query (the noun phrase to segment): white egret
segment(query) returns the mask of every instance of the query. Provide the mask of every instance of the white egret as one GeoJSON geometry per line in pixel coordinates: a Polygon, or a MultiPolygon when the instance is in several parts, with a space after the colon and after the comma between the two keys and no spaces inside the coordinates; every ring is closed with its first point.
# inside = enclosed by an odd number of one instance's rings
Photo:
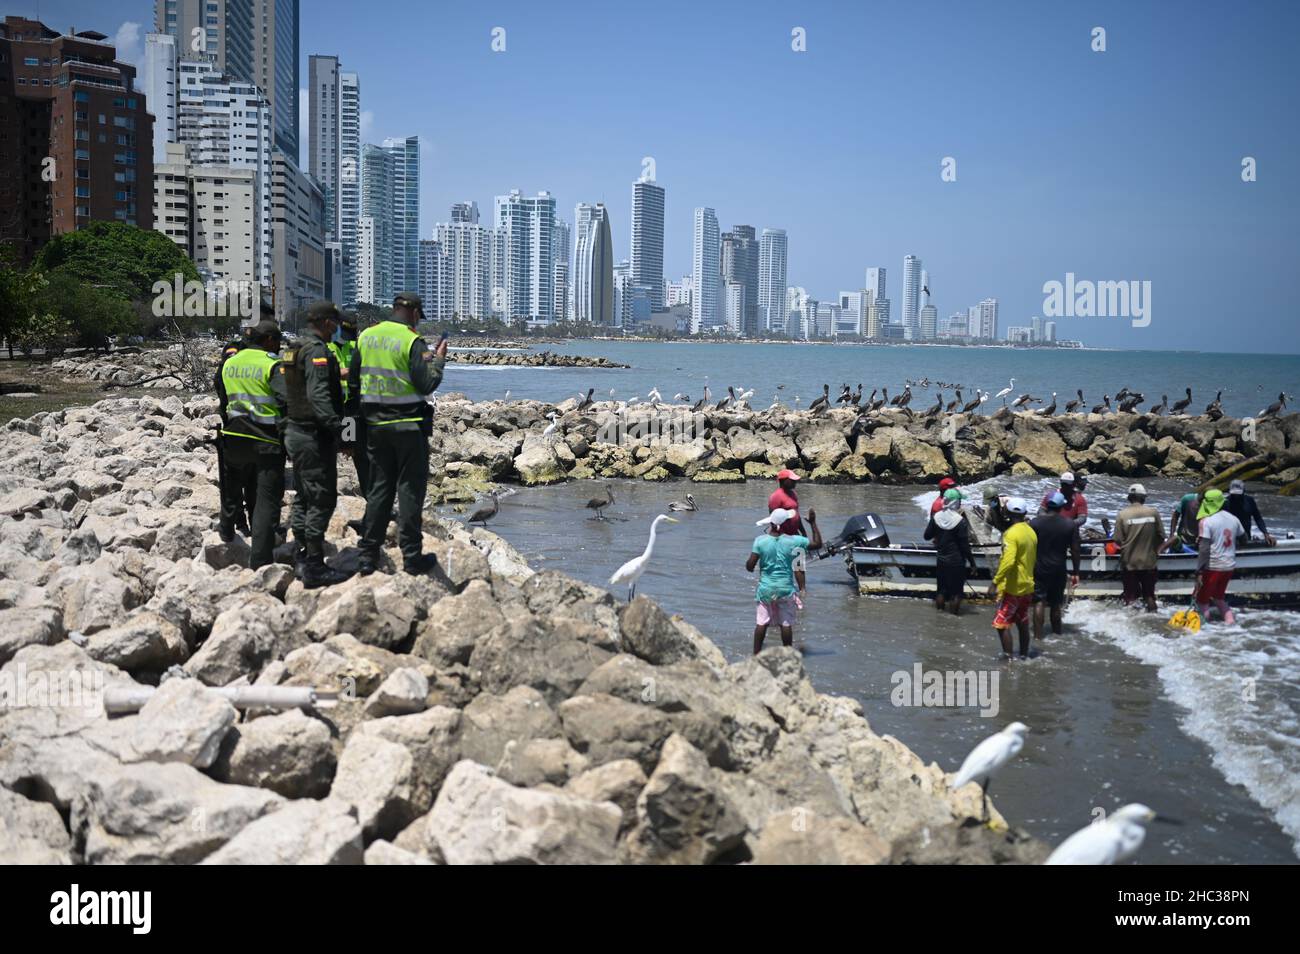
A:
{"type": "Polygon", "coordinates": [[[648,393],[648,398],[650,399],[651,403],[656,405],[662,402],[662,397],[657,387],[652,387],[648,393]]]}
{"type": "Polygon", "coordinates": [[[737,399],[738,402],[744,402],[750,400],[754,395],[754,389],[750,389],[743,392],[737,399]]]}
{"type": "Polygon", "coordinates": [[[1013,722],[997,733],[981,741],[968,755],[949,786],[953,791],[972,781],[980,784],[983,794],[984,815],[987,819],[987,792],[991,779],[1022,750],[1028,727],[1020,722],[1013,722]]]}
{"type": "Polygon", "coordinates": [[[553,411],[547,415],[551,422],[544,430],[542,436],[544,440],[548,439],[556,432],[558,425],[556,420],[557,416],[557,412],[553,411]]]}
{"type": "Polygon", "coordinates": [[[634,598],[636,583],[647,567],[656,541],[657,528],[661,522],[677,523],[676,519],[665,514],[661,514],[655,518],[652,523],[649,538],[644,551],[641,555],[623,564],[611,577],[609,581],[609,585],[618,585],[626,583],[628,587],[628,599],[629,603],[634,598]]]}
{"type": "Polygon", "coordinates": [[[997,399],[1002,399],[1005,404],[1005,397],[1011,394],[1014,388],[1014,378],[1011,378],[1009,382],[1009,386],[999,391],[995,396],[997,399]]]}
{"type": "Polygon", "coordinates": [[[1176,820],[1158,815],[1144,804],[1132,803],[1119,808],[1104,820],[1091,824],[1070,836],[1051,853],[1044,864],[1051,865],[1107,865],[1119,863],[1133,856],[1143,843],[1146,834],[1145,825],[1153,821],[1181,824],[1176,820]]]}
{"type": "Polygon", "coordinates": [[[507,388],[504,395],[504,399],[507,400],[509,399],[511,394],[511,390],[507,388]]]}

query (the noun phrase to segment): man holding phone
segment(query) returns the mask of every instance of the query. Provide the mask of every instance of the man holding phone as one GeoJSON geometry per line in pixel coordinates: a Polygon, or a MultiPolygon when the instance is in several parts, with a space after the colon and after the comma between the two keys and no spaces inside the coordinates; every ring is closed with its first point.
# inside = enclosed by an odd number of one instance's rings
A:
{"type": "Polygon", "coordinates": [[[423,317],[421,298],[406,291],[395,296],[391,318],[361,332],[348,378],[359,388],[361,413],[365,416],[370,480],[360,548],[359,572],[364,575],[377,570],[395,500],[398,508],[398,535],[405,573],[418,574],[432,569],[436,562],[431,554],[422,554],[422,514],[428,479],[429,457],[428,437],[432,429],[432,410],[425,398],[441,384],[447,348],[447,336],[442,336],[431,356],[424,340],[414,330],[423,317]]]}

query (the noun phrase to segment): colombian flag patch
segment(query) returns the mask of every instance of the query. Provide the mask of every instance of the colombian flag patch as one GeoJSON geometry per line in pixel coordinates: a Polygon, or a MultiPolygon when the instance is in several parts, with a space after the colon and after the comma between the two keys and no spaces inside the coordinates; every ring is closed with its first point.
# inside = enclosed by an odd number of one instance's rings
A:
{"type": "Polygon", "coordinates": [[[313,358],[311,362],[315,365],[324,365],[328,364],[328,358],[320,357],[322,358],[313,358]]]}

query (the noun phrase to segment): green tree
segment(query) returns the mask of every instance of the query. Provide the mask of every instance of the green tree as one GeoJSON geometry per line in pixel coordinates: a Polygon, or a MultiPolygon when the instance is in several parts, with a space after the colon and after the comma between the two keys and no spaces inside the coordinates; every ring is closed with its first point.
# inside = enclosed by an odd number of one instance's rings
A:
{"type": "Polygon", "coordinates": [[[89,285],[63,270],[56,270],[47,276],[46,284],[34,297],[35,310],[45,315],[52,315],[66,323],[76,337],[77,342],[83,346],[101,348],[106,347],[118,336],[136,333],[140,330],[137,316],[131,304],[108,290],[89,285]]]}
{"type": "Polygon", "coordinates": [[[55,236],[36,255],[32,268],[48,275],[57,271],[73,276],[86,284],[100,286],[126,300],[143,301],[152,299],[154,282],[163,281],[171,284],[179,272],[182,282],[201,279],[193,263],[177,245],[161,233],[118,222],[96,221],[77,231],[55,236]]]}
{"type": "Polygon", "coordinates": [[[35,350],[43,350],[47,355],[54,356],[60,354],[75,339],[75,333],[70,323],[60,316],[52,313],[38,311],[24,316],[12,332],[11,342],[29,357],[35,350]]]}

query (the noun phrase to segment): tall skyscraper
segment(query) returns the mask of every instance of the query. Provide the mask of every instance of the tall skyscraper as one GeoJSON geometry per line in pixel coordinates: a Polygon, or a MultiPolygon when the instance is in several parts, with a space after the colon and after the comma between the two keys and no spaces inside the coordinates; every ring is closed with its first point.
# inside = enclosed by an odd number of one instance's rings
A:
{"type": "Polygon", "coordinates": [[[574,320],[604,326],[612,325],[615,321],[613,258],[612,240],[608,212],[603,203],[590,204],[580,203],[575,209],[574,295],[574,320]]]}
{"type": "Polygon", "coordinates": [[[650,288],[650,300],[653,311],[663,311],[663,261],[665,197],[664,189],[651,179],[641,178],[633,186],[631,233],[631,280],[634,285],[643,285],[650,288]]]}
{"type": "Polygon", "coordinates": [[[911,339],[918,337],[917,323],[919,314],[922,264],[920,259],[913,255],[907,255],[904,261],[904,296],[902,322],[906,336],[911,339]]]}
{"type": "Polygon", "coordinates": [[[194,165],[252,169],[254,176],[254,217],[252,238],[256,280],[270,285],[272,277],[272,224],[271,207],[273,156],[270,106],[257,84],[221,72],[208,60],[181,60],[178,66],[176,141],[189,147],[188,161],[194,165]]]}
{"type": "Polygon", "coordinates": [[[980,302],[980,320],[979,337],[988,340],[996,340],[998,333],[998,300],[994,298],[987,298],[980,302]]]}
{"type": "Polygon", "coordinates": [[[59,33],[24,17],[6,17],[0,32],[0,239],[27,258],[52,236],[84,227],[93,220],[124,221],[147,229],[153,227],[153,120],[146,97],[136,86],[136,67],[116,60],[116,51],[101,32],[59,33]]]}
{"type": "Polygon", "coordinates": [[[784,229],[764,228],[760,240],[758,297],[759,317],[763,332],[784,332],[787,318],[787,235],[784,229]]]}
{"type": "Polygon", "coordinates": [[[146,35],[143,65],[141,71],[141,84],[154,117],[153,140],[153,160],[156,165],[166,161],[166,143],[176,142],[177,118],[177,80],[178,58],[175,38],[167,33],[151,33],[146,35]]]}
{"type": "Polygon", "coordinates": [[[165,149],[164,162],[155,167],[153,204],[155,227],[185,252],[206,282],[258,283],[262,280],[259,270],[258,247],[254,240],[255,209],[257,202],[256,172],[251,168],[192,163],[189,158],[189,146],[170,142],[165,149]]]}
{"type": "Polygon", "coordinates": [[[418,135],[402,138],[389,138],[384,140],[383,147],[393,158],[392,169],[393,183],[392,210],[392,277],[394,293],[413,289],[418,281],[419,261],[420,145],[418,135]]]}
{"type": "Polygon", "coordinates": [[[344,71],[337,55],[312,55],[309,59],[309,83],[308,98],[309,120],[307,169],[321,185],[325,197],[327,241],[338,245],[338,273],[333,283],[333,293],[340,304],[349,305],[356,301],[356,259],[357,221],[360,214],[360,164],[361,158],[359,78],[355,72],[344,71]]]}
{"type": "Polygon", "coordinates": [[[393,236],[395,197],[394,185],[396,156],[385,148],[371,144],[364,144],[361,156],[361,214],[358,219],[356,254],[357,302],[389,305],[396,292],[405,290],[394,285],[393,252],[399,247],[393,236]]]}
{"type": "Polygon", "coordinates": [[[570,246],[570,228],[563,220],[555,218],[552,234],[552,247],[553,293],[554,297],[553,318],[557,321],[565,320],[569,316],[570,272],[571,253],[570,246]]]}
{"type": "Polygon", "coordinates": [[[886,267],[867,267],[866,272],[865,288],[873,293],[875,300],[887,299],[886,278],[886,267]]]}
{"type": "Polygon", "coordinates": [[[927,303],[920,310],[918,321],[920,340],[933,340],[937,334],[937,310],[934,305],[927,303]]]}
{"type": "Polygon", "coordinates": [[[746,225],[740,225],[723,234],[721,240],[721,266],[723,283],[738,282],[744,289],[742,316],[736,333],[748,337],[757,337],[759,330],[758,307],[760,250],[754,228],[746,225]]]}
{"type": "Polygon", "coordinates": [[[455,312],[452,301],[453,264],[439,240],[419,240],[419,275],[416,292],[422,298],[424,315],[428,318],[439,321],[467,317],[455,312]]]}
{"type": "Polygon", "coordinates": [[[721,292],[720,247],[720,233],[716,213],[712,208],[702,207],[694,210],[692,270],[694,291],[691,328],[692,334],[709,333],[723,322],[721,292]]]}
{"type": "Polygon", "coordinates": [[[317,182],[298,168],[284,152],[275,151],[273,161],[271,211],[272,219],[272,270],[276,319],[283,324],[313,302],[326,297],[324,195],[317,182]]]}
{"type": "Polygon", "coordinates": [[[218,71],[259,86],[270,104],[274,146],[299,163],[298,122],[299,62],[299,0],[155,0],[156,31],[174,36],[180,60],[202,58],[214,64],[218,71]]]}
{"type": "Polygon", "coordinates": [[[505,247],[505,296],[509,318],[513,320],[524,319],[546,323],[554,319],[554,272],[552,262],[555,201],[549,192],[541,192],[533,197],[522,196],[519,190],[495,198],[496,227],[504,231],[505,247]]]}

